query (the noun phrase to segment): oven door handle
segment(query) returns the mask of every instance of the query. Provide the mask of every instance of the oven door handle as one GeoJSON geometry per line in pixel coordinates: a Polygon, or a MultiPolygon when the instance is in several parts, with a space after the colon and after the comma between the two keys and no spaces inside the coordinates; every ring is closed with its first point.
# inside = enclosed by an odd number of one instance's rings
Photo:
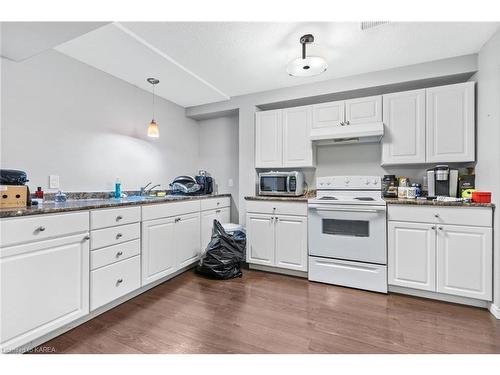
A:
{"type": "Polygon", "coordinates": [[[317,210],[318,211],[330,211],[351,212],[357,212],[374,213],[381,212],[385,211],[385,208],[375,209],[376,208],[368,209],[348,208],[343,208],[325,207],[314,205],[309,205],[309,208],[312,208],[317,210]]]}

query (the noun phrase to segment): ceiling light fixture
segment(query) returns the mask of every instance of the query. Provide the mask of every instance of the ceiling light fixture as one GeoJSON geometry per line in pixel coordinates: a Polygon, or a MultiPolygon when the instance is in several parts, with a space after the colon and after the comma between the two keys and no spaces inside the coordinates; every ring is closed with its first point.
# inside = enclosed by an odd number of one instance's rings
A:
{"type": "Polygon", "coordinates": [[[320,74],[327,70],[328,66],[326,60],[321,57],[315,56],[306,56],[306,45],[314,42],[314,36],[311,34],[305,34],[300,39],[300,43],[302,46],[302,57],[290,61],[287,67],[287,71],[290,76],[304,77],[313,76],[320,74]]]}
{"type": "Polygon", "coordinates": [[[147,78],[147,82],[151,84],[152,86],[152,97],[153,103],[152,101],[153,114],[152,119],[148,127],[147,132],[148,137],[157,138],[159,138],[159,129],[158,125],[155,120],[155,114],[154,110],[155,104],[155,85],[156,85],[160,82],[158,79],[152,78],[147,78]]]}

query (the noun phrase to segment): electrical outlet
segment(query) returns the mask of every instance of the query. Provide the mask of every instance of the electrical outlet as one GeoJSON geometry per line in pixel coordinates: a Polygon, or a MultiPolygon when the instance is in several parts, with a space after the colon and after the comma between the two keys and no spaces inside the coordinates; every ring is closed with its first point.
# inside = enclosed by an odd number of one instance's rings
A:
{"type": "Polygon", "coordinates": [[[233,187],[234,183],[233,184],[233,179],[229,179],[228,182],[228,187],[233,187]]]}
{"type": "Polygon", "coordinates": [[[59,189],[60,187],[60,182],[59,175],[49,175],[49,188],[52,189],[59,189]]]}

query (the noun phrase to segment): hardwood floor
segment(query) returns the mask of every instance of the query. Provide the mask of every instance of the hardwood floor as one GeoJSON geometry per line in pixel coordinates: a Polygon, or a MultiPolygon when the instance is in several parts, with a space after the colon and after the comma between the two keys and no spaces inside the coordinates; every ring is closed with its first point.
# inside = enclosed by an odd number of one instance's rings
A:
{"type": "Polygon", "coordinates": [[[56,353],[500,353],[500,323],[487,310],[395,294],[386,295],[311,282],[303,279],[245,269],[243,278],[225,281],[208,280],[189,271],[123,304],[44,344],[45,347],[53,347],[56,353]]]}

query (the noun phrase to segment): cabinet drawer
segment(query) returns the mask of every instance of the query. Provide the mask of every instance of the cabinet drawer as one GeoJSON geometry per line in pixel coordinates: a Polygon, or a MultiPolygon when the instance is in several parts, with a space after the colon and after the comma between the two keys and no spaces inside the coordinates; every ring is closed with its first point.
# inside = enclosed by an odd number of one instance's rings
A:
{"type": "Polygon", "coordinates": [[[138,205],[137,207],[131,207],[111,209],[97,210],[91,211],[91,229],[98,229],[120,225],[133,223],[141,221],[141,209],[138,205]]]}
{"type": "Polygon", "coordinates": [[[218,198],[204,199],[200,201],[201,205],[201,209],[202,211],[207,210],[225,207],[229,207],[230,205],[230,198],[228,197],[221,197],[223,198],[218,198]]]}
{"type": "Polygon", "coordinates": [[[448,207],[424,206],[402,205],[388,205],[388,220],[398,221],[421,222],[440,224],[445,224],[492,227],[492,212],[491,208],[473,207],[448,207]]]}
{"type": "Polygon", "coordinates": [[[252,213],[275,214],[292,215],[307,216],[307,202],[290,202],[268,201],[246,201],[247,211],[252,213]]]}
{"type": "Polygon", "coordinates": [[[127,242],[92,251],[91,254],[91,269],[93,270],[131,257],[140,254],[140,238],[132,241],[127,242]]]}
{"type": "Polygon", "coordinates": [[[97,270],[91,271],[91,311],[110,302],[122,296],[139,288],[140,286],[140,256],[136,256],[102,268],[97,270]]]}
{"type": "Polygon", "coordinates": [[[195,212],[200,211],[200,200],[193,200],[191,201],[178,202],[172,203],[168,203],[152,205],[147,205],[142,207],[142,220],[144,221],[151,220],[168,217],[181,215],[195,212]]]}
{"type": "Polygon", "coordinates": [[[0,246],[4,247],[16,244],[31,242],[71,234],[86,232],[89,230],[89,211],[71,213],[47,215],[37,215],[28,217],[5,219],[0,220],[0,246]]]}
{"type": "Polygon", "coordinates": [[[136,239],[140,238],[140,223],[134,223],[136,224],[131,224],[115,227],[103,229],[92,231],[91,238],[91,250],[96,249],[125,242],[136,239]]]}

